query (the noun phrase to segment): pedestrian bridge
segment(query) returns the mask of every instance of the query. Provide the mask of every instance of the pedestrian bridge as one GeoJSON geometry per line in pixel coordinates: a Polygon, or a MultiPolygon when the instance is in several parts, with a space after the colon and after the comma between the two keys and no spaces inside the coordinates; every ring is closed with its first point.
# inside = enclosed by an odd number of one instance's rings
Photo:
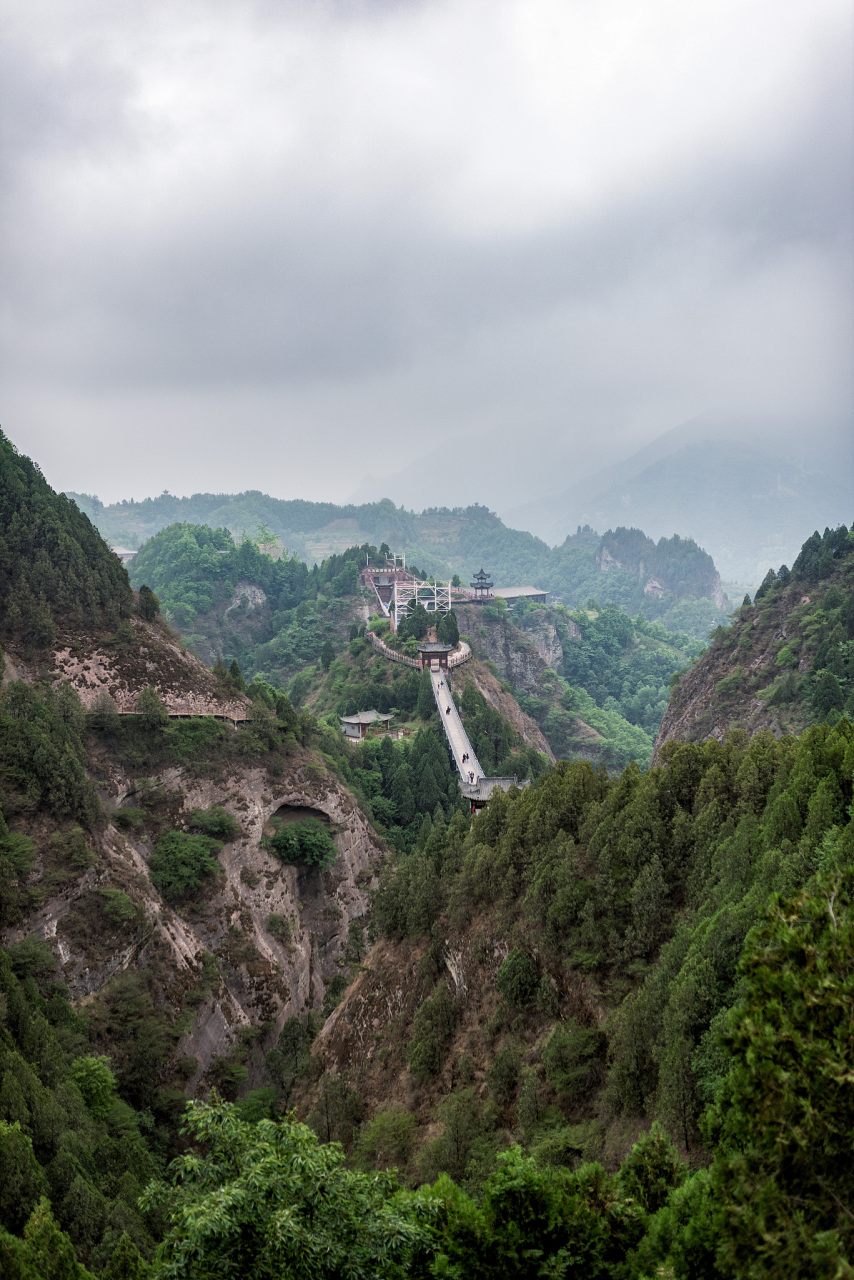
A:
{"type": "Polygon", "coordinates": [[[469,786],[483,776],[483,771],[468,737],[450,690],[445,672],[431,671],[431,679],[434,696],[450,749],[462,784],[469,786]]]}
{"type": "Polygon", "coordinates": [[[450,690],[447,674],[440,671],[430,671],[434,697],[447,741],[459,775],[459,784],[462,794],[471,804],[472,812],[486,804],[496,790],[507,792],[511,786],[528,786],[529,782],[519,783],[517,777],[486,777],[466,732],[450,690]]]}
{"type": "MultiPolygon", "coordinates": [[[[471,803],[472,812],[484,805],[496,790],[507,791],[513,786],[528,786],[527,780],[520,783],[516,777],[499,777],[487,778],[468,737],[450,690],[449,670],[429,669],[434,698],[457,772],[461,793],[471,803]]],[[[374,633],[370,633],[374,649],[388,659],[421,669],[421,662],[392,650],[374,633]]],[[[449,657],[449,666],[453,667],[469,660],[471,656],[470,646],[462,640],[457,651],[449,657]]],[[[425,662],[423,669],[429,670],[425,662]]]]}

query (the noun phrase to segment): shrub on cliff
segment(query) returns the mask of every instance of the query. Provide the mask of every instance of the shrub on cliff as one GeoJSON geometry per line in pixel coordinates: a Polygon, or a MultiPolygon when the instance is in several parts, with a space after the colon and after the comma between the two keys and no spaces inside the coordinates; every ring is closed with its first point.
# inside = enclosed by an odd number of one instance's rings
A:
{"type": "Polygon", "coordinates": [[[149,861],[149,869],[151,881],[167,901],[176,902],[184,899],[196,892],[205,880],[217,874],[219,870],[217,855],[222,847],[221,843],[206,836],[176,831],[171,831],[159,839],[149,861]]]}
{"type": "Polygon", "coordinates": [[[195,831],[203,835],[225,843],[235,840],[241,835],[241,829],[235,818],[221,806],[213,806],[208,809],[194,809],[190,814],[189,825],[195,831]]]}
{"type": "Polygon", "coordinates": [[[285,863],[298,865],[302,864],[321,870],[328,869],[334,862],[338,852],[329,833],[322,823],[311,817],[297,822],[277,825],[273,835],[264,840],[264,846],[272,851],[285,863]]]}

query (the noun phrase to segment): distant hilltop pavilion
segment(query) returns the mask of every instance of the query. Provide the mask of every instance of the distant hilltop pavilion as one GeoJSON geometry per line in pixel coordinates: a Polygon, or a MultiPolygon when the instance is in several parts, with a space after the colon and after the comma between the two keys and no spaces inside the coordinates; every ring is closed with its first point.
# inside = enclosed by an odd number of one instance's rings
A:
{"type": "Polygon", "coordinates": [[[472,589],[476,600],[482,601],[490,599],[493,591],[494,583],[482,567],[469,584],[472,589]]]}
{"type": "Polygon", "coordinates": [[[531,586],[505,587],[496,588],[488,573],[481,568],[470,583],[475,603],[485,603],[496,598],[502,598],[510,608],[520,600],[525,600],[531,603],[539,603],[546,604],[549,591],[531,586]]]}

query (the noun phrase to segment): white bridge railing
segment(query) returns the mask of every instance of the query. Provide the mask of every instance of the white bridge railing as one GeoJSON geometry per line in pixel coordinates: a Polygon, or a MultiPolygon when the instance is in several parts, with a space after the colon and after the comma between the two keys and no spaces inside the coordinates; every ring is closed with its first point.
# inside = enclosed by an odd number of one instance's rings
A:
{"type": "Polygon", "coordinates": [[[449,656],[448,664],[450,668],[454,668],[462,664],[470,659],[472,655],[471,646],[466,642],[461,640],[459,643],[459,648],[449,656]]]}
{"type": "MultiPolygon", "coordinates": [[[[395,650],[386,645],[383,640],[372,631],[370,637],[373,649],[390,660],[420,670],[422,666],[420,659],[416,659],[395,650]]],[[[470,659],[472,655],[470,646],[466,641],[460,641],[458,649],[449,655],[448,664],[449,668],[457,667],[470,659]]]]}
{"type": "Polygon", "coordinates": [[[422,666],[420,660],[412,658],[397,651],[392,649],[381,640],[375,633],[371,632],[370,635],[372,645],[375,651],[380,653],[389,660],[403,664],[415,669],[420,670],[422,666]]]}

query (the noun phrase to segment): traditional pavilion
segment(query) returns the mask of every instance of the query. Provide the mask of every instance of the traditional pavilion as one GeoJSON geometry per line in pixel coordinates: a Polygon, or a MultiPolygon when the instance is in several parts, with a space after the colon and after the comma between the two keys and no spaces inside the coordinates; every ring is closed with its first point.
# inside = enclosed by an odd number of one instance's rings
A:
{"type": "Polygon", "coordinates": [[[364,739],[367,735],[369,729],[376,725],[381,731],[388,731],[390,727],[391,716],[378,713],[372,709],[349,716],[340,716],[339,719],[345,736],[352,738],[364,739]]]}
{"type": "Polygon", "coordinates": [[[506,793],[512,787],[523,789],[530,786],[530,780],[526,779],[520,783],[516,775],[512,777],[479,777],[472,785],[460,779],[459,784],[463,797],[469,801],[472,815],[486,805],[496,791],[502,791],[506,793]]]}
{"type": "Polygon", "coordinates": [[[423,669],[429,670],[437,667],[443,670],[448,670],[450,653],[454,651],[454,646],[442,642],[418,641],[418,647],[419,655],[423,669]]]}
{"type": "Polygon", "coordinates": [[[491,598],[494,586],[494,582],[482,568],[470,584],[474,592],[475,600],[482,602],[491,598]]]}

